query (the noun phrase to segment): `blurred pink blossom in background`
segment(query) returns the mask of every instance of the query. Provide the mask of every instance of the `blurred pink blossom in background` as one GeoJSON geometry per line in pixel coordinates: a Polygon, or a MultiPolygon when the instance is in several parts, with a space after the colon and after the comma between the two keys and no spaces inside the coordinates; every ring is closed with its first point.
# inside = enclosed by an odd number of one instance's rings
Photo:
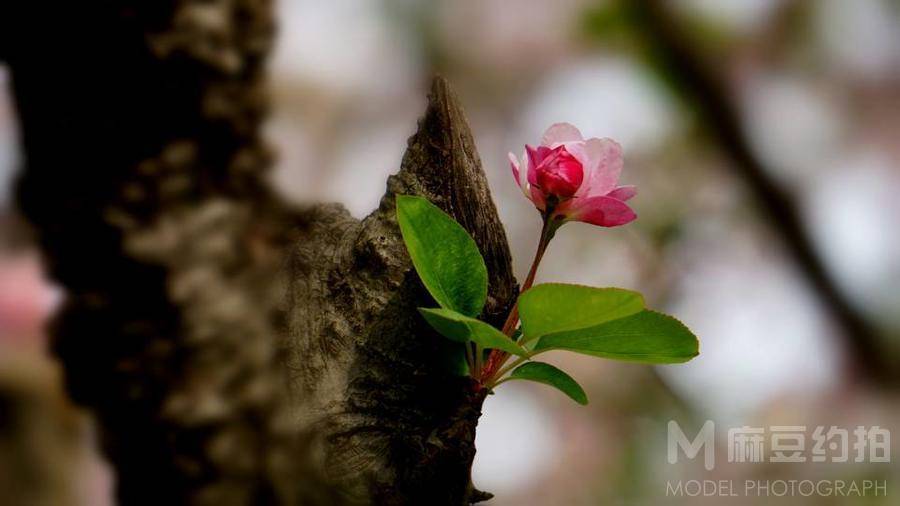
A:
{"type": "Polygon", "coordinates": [[[60,292],[45,279],[38,259],[33,254],[19,254],[0,258],[0,346],[14,346],[18,348],[44,348],[43,327],[45,321],[60,299],[60,292]]]}

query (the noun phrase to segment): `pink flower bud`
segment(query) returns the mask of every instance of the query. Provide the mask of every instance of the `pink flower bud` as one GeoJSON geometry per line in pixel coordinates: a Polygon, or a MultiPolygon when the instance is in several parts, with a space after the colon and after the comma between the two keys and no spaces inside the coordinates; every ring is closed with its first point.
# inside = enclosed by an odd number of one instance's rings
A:
{"type": "Polygon", "coordinates": [[[561,200],[572,196],[579,189],[584,177],[583,165],[571,154],[567,150],[563,144],[553,149],[543,146],[536,148],[526,146],[530,164],[535,165],[535,170],[528,174],[534,174],[535,180],[533,184],[548,196],[554,196],[561,200]]]}
{"type": "Polygon", "coordinates": [[[634,186],[617,186],[623,163],[621,147],[611,139],[584,139],[578,129],[567,123],[553,124],[545,133],[539,147],[526,146],[526,152],[520,161],[511,152],[509,158],[514,178],[527,198],[543,213],[550,213],[549,218],[558,221],[581,221],[605,227],[611,227],[626,224],[636,219],[636,215],[625,202],[636,194],[634,186]]]}

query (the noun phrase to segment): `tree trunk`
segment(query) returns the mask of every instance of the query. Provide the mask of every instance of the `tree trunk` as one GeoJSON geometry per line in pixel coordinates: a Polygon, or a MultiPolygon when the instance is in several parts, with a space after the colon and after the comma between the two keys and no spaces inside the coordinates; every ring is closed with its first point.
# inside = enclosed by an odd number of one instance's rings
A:
{"type": "Polygon", "coordinates": [[[352,498],[373,496],[378,504],[459,504],[482,496],[471,490],[468,477],[474,453],[474,434],[485,392],[477,393],[468,379],[453,376],[442,369],[440,347],[444,339],[431,330],[417,314],[416,306],[434,305],[412,269],[395,220],[394,195],[403,194],[424,195],[452,215],[472,234],[487,262],[490,288],[484,318],[499,327],[517,294],[506,238],[493,204],[474,144],[459,105],[445,82],[438,78],[431,89],[428,109],[409,145],[399,173],[388,179],[388,190],[377,210],[360,222],[339,208],[325,208],[313,221],[313,242],[300,241],[293,252],[288,353],[291,390],[302,425],[312,427],[327,448],[327,471],[352,498]]]}
{"type": "Polygon", "coordinates": [[[17,187],[20,211],[33,225],[51,276],[66,288],[67,299],[53,326],[54,351],[65,367],[67,389],[74,400],[92,410],[99,422],[105,450],[116,471],[119,504],[464,504],[487,497],[470,485],[475,428],[483,399],[464,378],[451,376],[440,367],[440,339],[417,318],[416,306],[432,304],[411,267],[393,217],[393,196],[399,192],[426,196],[450,213],[472,233],[486,259],[492,281],[485,317],[497,325],[517,293],[508,248],[464,116],[445,82],[436,79],[426,113],[378,210],[359,222],[335,204],[295,210],[278,199],[265,184],[270,155],[259,134],[266,107],[262,68],[274,34],[269,0],[196,2],[183,0],[69,3],[47,6],[15,1],[0,8],[0,53],[11,69],[26,164],[17,187]]]}

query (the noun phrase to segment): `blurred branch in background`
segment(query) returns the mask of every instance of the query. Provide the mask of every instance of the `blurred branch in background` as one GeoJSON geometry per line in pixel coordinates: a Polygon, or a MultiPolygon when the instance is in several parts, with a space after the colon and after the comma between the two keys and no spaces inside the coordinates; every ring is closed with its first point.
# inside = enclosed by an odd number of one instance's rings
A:
{"type": "Polygon", "coordinates": [[[708,135],[731,161],[730,167],[746,184],[822,302],[840,327],[848,355],[848,364],[852,376],[884,386],[895,386],[899,379],[895,356],[887,352],[887,346],[874,327],[850,302],[826,267],[801,219],[793,197],[779,186],[759,156],[755,153],[743,128],[741,118],[722,78],[706,62],[699,48],[694,45],[677,13],[664,2],[657,0],[632,0],[621,2],[614,2],[595,14],[590,22],[593,33],[607,31],[617,37],[632,37],[646,62],[695,115],[708,135]]]}
{"type": "Polygon", "coordinates": [[[85,417],[70,406],[61,390],[55,366],[35,355],[4,350],[4,354],[0,355],[0,488],[3,505],[34,505],[89,504],[93,506],[104,506],[110,485],[108,473],[92,451],[85,417]]]}

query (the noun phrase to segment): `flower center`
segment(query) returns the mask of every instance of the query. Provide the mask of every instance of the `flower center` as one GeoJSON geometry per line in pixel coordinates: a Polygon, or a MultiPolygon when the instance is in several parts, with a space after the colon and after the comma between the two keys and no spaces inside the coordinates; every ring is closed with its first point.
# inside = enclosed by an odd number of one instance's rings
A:
{"type": "Polygon", "coordinates": [[[541,162],[536,169],[537,174],[537,184],[546,194],[555,196],[563,199],[571,197],[579,188],[584,176],[582,164],[570,153],[562,145],[551,151],[541,162]]]}

